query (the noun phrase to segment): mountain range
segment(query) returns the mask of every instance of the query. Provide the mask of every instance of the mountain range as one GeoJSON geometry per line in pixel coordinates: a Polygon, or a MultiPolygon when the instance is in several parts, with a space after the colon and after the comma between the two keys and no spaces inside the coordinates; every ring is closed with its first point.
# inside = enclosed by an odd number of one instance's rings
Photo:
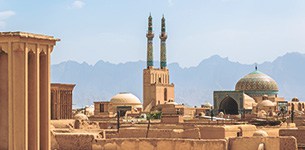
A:
{"type": "MultiPolygon", "coordinates": [[[[79,63],[75,61],[68,61],[57,64],[51,65],[51,81],[54,83],[71,83],[76,84],[73,94],[73,107],[82,107],[86,105],[92,105],[94,101],[106,101],[111,99],[111,97],[120,92],[130,92],[137,96],[142,102],[142,92],[143,70],[146,66],[146,61],[140,61],[115,64],[100,60],[94,65],[90,65],[86,63],[79,63]]],[[[170,81],[175,84],[175,101],[187,105],[198,105],[208,102],[212,103],[213,97],[213,91],[218,90],[234,90],[236,84],[239,79],[251,72],[254,71],[255,65],[243,64],[237,62],[233,62],[226,58],[215,55],[200,62],[198,66],[185,68],[180,67],[178,63],[172,63],[168,65],[170,73],[170,81]]],[[[305,99],[305,54],[295,52],[286,54],[277,58],[273,62],[268,61],[258,65],[258,70],[272,77],[278,83],[279,89],[279,96],[285,97],[286,101],[298,96],[300,100],[305,99]]]]}

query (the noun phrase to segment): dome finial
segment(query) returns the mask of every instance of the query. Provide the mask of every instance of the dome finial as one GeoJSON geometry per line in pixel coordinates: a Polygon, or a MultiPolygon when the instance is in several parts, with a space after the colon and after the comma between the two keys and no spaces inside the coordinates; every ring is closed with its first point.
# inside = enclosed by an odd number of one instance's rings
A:
{"type": "Polygon", "coordinates": [[[255,63],[255,71],[259,70],[258,69],[257,63],[255,63]]]}

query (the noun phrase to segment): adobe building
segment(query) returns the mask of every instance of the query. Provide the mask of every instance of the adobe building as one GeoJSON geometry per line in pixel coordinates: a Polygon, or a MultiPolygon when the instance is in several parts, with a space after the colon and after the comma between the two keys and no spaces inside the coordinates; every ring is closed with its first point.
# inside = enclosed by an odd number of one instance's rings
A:
{"type": "Polygon", "coordinates": [[[94,102],[94,116],[95,118],[104,117],[115,117],[117,112],[119,111],[120,115],[121,116],[125,116],[127,112],[128,115],[139,115],[143,108],[142,104],[138,98],[134,95],[130,93],[126,92],[122,92],[112,97],[110,101],[106,101],[94,102]]]}
{"type": "Polygon", "coordinates": [[[296,97],[295,97],[289,102],[287,102],[288,109],[287,107],[289,114],[290,114],[292,110],[292,107],[295,107],[293,108],[295,112],[296,111],[303,112],[305,111],[305,102],[301,101],[296,97]]]}
{"type": "Polygon", "coordinates": [[[50,132],[49,128],[50,116],[50,59],[53,48],[59,39],[50,36],[21,32],[0,32],[0,99],[1,97],[0,104],[0,149],[19,150],[50,149],[50,132]]]}
{"type": "Polygon", "coordinates": [[[162,24],[160,38],[161,42],[160,59],[160,68],[154,68],[153,61],[153,41],[154,35],[152,27],[152,19],[151,14],[148,19],[148,31],[146,35],[147,39],[147,68],[143,70],[143,101],[144,111],[148,112],[152,110],[158,105],[163,104],[169,101],[174,101],[174,84],[170,82],[169,71],[167,67],[166,52],[166,43],[167,35],[165,25],[165,19],[163,15],[162,20],[162,24]]]}
{"type": "Polygon", "coordinates": [[[65,119],[72,119],[72,95],[75,84],[68,84],[52,83],[51,86],[51,118],[52,120],[65,119]]]}
{"type": "Polygon", "coordinates": [[[193,119],[196,117],[202,117],[209,113],[210,112],[212,108],[212,105],[208,103],[201,105],[201,107],[193,107],[187,106],[183,104],[179,104],[170,101],[163,104],[161,104],[157,106],[157,110],[161,110],[162,113],[161,120],[162,123],[171,123],[169,124],[178,123],[182,123],[184,119],[188,120],[193,119]]]}

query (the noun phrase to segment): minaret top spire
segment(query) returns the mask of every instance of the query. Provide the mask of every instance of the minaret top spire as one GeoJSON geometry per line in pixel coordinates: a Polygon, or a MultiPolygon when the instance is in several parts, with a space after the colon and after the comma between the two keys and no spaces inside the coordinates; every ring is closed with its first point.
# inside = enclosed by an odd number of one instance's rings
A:
{"type": "Polygon", "coordinates": [[[166,28],[165,21],[164,14],[162,15],[161,24],[161,32],[164,33],[166,32],[166,28]]]}
{"type": "Polygon", "coordinates": [[[153,32],[152,23],[152,19],[151,12],[148,18],[148,33],[152,33],[153,32]]]}
{"type": "Polygon", "coordinates": [[[165,41],[167,38],[166,29],[165,18],[163,14],[161,21],[161,32],[160,39],[165,41]]]}

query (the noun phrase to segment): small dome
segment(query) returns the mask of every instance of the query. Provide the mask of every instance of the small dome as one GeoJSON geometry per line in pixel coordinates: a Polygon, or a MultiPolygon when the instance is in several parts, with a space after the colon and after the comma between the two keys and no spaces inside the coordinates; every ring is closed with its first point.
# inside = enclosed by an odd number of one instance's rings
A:
{"type": "Polygon", "coordinates": [[[205,107],[212,107],[212,105],[208,102],[202,105],[205,107]]]}
{"type": "Polygon", "coordinates": [[[295,97],[290,101],[295,102],[299,102],[299,99],[296,97],[295,97]]]}
{"type": "Polygon", "coordinates": [[[88,118],[85,114],[81,113],[79,113],[75,115],[74,118],[76,120],[86,120],[87,122],[88,118]]]}
{"type": "Polygon", "coordinates": [[[116,95],[111,98],[110,103],[115,104],[140,104],[141,106],[141,103],[139,99],[134,95],[130,93],[124,92],[125,93],[120,93],[116,95]]]}
{"type": "Polygon", "coordinates": [[[254,136],[268,137],[268,133],[266,131],[262,130],[258,130],[254,132],[253,135],[254,136]]]}
{"type": "Polygon", "coordinates": [[[165,104],[170,104],[177,105],[177,103],[173,101],[168,101],[170,102],[165,102],[165,104]]]}
{"type": "Polygon", "coordinates": [[[278,90],[278,86],[276,82],[269,76],[259,71],[255,71],[245,76],[238,81],[235,87],[235,90],[238,91],[244,91],[249,93],[260,94],[264,95],[265,94],[277,94],[278,90]]]}
{"type": "Polygon", "coordinates": [[[275,105],[272,101],[268,100],[264,100],[257,105],[260,107],[274,107],[275,105]]]}

